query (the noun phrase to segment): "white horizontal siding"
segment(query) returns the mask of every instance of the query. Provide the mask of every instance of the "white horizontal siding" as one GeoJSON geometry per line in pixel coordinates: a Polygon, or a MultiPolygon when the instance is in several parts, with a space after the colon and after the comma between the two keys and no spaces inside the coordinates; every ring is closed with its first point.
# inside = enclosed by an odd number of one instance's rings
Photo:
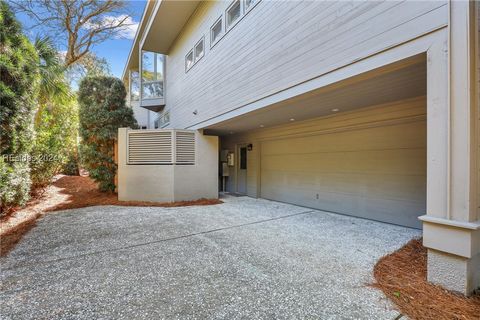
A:
{"type": "Polygon", "coordinates": [[[263,0],[212,48],[210,48],[210,28],[230,2],[206,2],[199,6],[172,47],[167,60],[167,106],[171,111],[171,127],[184,128],[231,110],[365,57],[445,25],[447,21],[447,10],[445,2],[369,2],[342,2],[296,1],[274,2],[263,0]],[[206,41],[206,54],[187,74],[184,70],[184,56],[203,35],[206,41]],[[197,115],[192,114],[194,110],[198,110],[197,115]]]}

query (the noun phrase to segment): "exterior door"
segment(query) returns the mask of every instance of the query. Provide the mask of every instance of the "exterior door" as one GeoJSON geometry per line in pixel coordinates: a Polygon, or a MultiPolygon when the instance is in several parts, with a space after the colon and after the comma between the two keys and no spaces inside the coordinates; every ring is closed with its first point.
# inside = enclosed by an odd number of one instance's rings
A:
{"type": "Polygon", "coordinates": [[[238,163],[237,170],[237,193],[242,194],[247,194],[247,153],[248,155],[247,149],[247,145],[239,145],[237,149],[237,153],[238,157],[237,162],[238,163]]]}

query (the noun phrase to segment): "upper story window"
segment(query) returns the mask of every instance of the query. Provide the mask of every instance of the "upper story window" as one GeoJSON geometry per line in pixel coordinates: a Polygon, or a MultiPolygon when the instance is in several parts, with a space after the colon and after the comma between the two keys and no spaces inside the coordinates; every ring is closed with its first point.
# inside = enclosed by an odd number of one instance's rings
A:
{"type": "Polygon", "coordinates": [[[239,19],[241,15],[241,2],[240,0],[236,0],[227,8],[226,13],[226,27],[227,29],[233,26],[239,19]]]}
{"type": "Polygon", "coordinates": [[[186,72],[192,68],[205,54],[205,41],[203,36],[195,45],[194,48],[189,51],[185,57],[185,72],[186,72]]]}
{"type": "Polygon", "coordinates": [[[213,25],[211,28],[211,33],[210,37],[211,41],[210,42],[211,46],[212,46],[217,42],[220,40],[221,36],[223,33],[223,20],[221,16],[213,25]]]}
{"type": "Polygon", "coordinates": [[[142,51],[142,58],[141,62],[142,66],[142,78],[141,87],[142,99],[164,98],[164,83],[165,61],[165,56],[161,54],[156,53],[147,51],[142,51]]]}
{"type": "Polygon", "coordinates": [[[140,79],[139,72],[135,70],[136,71],[131,70],[133,71],[130,71],[129,80],[129,91],[130,101],[138,101],[140,97],[140,79]]]}
{"type": "Polygon", "coordinates": [[[194,56],[193,49],[186,55],[185,62],[185,70],[187,71],[193,66],[194,62],[194,56]]]}
{"type": "Polygon", "coordinates": [[[245,12],[246,12],[254,6],[254,4],[259,0],[245,0],[245,12]]]}
{"type": "Polygon", "coordinates": [[[199,61],[204,55],[205,53],[204,38],[203,38],[199,41],[198,41],[194,48],[195,62],[199,61]]]}

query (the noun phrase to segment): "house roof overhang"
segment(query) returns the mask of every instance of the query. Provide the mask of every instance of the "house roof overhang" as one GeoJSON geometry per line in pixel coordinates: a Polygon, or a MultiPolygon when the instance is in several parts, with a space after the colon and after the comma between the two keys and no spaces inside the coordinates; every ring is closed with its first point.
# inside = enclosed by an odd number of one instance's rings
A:
{"type": "Polygon", "coordinates": [[[139,69],[139,60],[140,50],[144,50],[151,51],[163,54],[168,54],[169,49],[200,2],[200,1],[151,0],[150,0],[147,3],[126,64],[123,73],[122,78],[125,82],[128,77],[128,70],[139,69]]]}
{"type": "Polygon", "coordinates": [[[161,0],[156,2],[153,12],[141,39],[140,43],[143,50],[151,51],[163,54],[167,54],[171,46],[186,23],[197,7],[200,1],[190,1],[161,0]]]}

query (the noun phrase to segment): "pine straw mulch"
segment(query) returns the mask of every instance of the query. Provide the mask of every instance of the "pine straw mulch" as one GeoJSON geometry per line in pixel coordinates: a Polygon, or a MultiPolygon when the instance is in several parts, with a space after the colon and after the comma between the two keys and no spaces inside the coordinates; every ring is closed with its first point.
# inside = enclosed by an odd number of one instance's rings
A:
{"type": "Polygon", "coordinates": [[[376,281],[373,286],[382,290],[385,295],[393,301],[401,313],[405,314],[412,319],[433,319],[437,320],[468,319],[480,319],[480,294],[468,297],[448,291],[439,286],[433,285],[427,282],[426,278],[427,270],[427,249],[423,247],[421,239],[413,239],[400,249],[392,253],[381,258],[374,267],[374,277],[376,281]]]}
{"type": "Polygon", "coordinates": [[[10,252],[26,233],[34,227],[38,218],[45,214],[55,211],[101,205],[135,206],[144,207],[177,207],[190,206],[213,205],[223,203],[218,199],[201,199],[193,201],[185,201],[161,203],[141,201],[118,201],[116,193],[105,193],[99,191],[96,183],[87,176],[70,176],[60,175],[55,178],[55,181],[40,194],[29,202],[25,207],[0,218],[0,256],[3,256],[10,252]]]}

